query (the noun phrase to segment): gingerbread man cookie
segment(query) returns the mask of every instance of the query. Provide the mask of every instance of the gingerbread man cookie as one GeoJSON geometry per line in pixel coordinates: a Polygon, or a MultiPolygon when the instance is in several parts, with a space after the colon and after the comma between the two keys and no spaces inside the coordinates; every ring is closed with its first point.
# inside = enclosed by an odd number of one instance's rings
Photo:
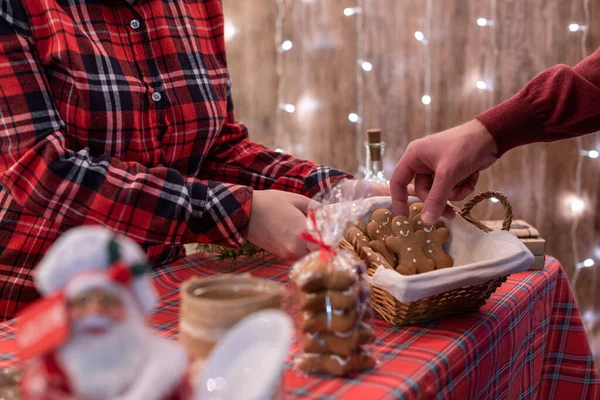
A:
{"type": "Polygon", "coordinates": [[[367,296],[367,291],[358,284],[346,288],[346,290],[324,290],[316,292],[300,292],[299,297],[301,308],[305,310],[317,311],[326,309],[327,305],[334,309],[345,309],[356,308],[357,304],[364,301],[367,296]]]}
{"type": "Polygon", "coordinates": [[[314,312],[306,311],[303,313],[302,328],[302,332],[319,332],[332,331],[345,332],[351,330],[357,324],[358,320],[357,309],[351,309],[347,310],[343,309],[332,309],[331,312],[324,311],[320,312],[314,312]]]}
{"type": "MultiPolygon", "coordinates": [[[[409,206],[409,220],[412,221],[418,216],[420,216],[422,209],[424,205],[423,203],[414,203],[409,206]]],[[[436,228],[441,228],[446,226],[442,220],[438,220],[435,225],[436,228]]],[[[417,230],[416,226],[414,230],[417,230]]]]}
{"type": "Polygon", "coordinates": [[[332,353],[347,357],[358,352],[360,346],[366,345],[375,339],[375,332],[368,324],[361,323],[358,328],[345,332],[325,332],[305,333],[303,343],[303,350],[307,353],[332,353]]]}
{"type": "Polygon", "coordinates": [[[368,234],[367,231],[367,224],[363,221],[361,220],[358,224],[357,226],[362,233],[366,235],[368,234]]]}
{"type": "MultiPolygon", "coordinates": [[[[333,290],[345,290],[356,283],[358,278],[356,273],[356,269],[339,265],[326,263],[322,261],[318,256],[302,264],[302,268],[296,268],[292,271],[291,278],[298,286],[302,292],[316,292],[328,289],[333,290]]],[[[357,264],[362,262],[356,257],[357,264]]]]}
{"type": "MultiPolygon", "coordinates": [[[[393,217],[392,211],[385,209],[377,209],[371,214],[370,221],[378,223],[381,228],[381,233],[382,231],[383,236],[388,236],[392,234],[392,229],[391,225],[393,217]]],[[[367,230],[369,233],[368,224],[367,226],[367,230]]],[[[372,240],[376,238],[371,237],[372,240]]]]}
{"type": "Polygon", "coordinates": [[[434,261],[436,269],[452,267],[454,262],[451,256],[446,253],[443,248],[443,244],[449,239],[449,231],[446,227],[438,228],[434,226],[427,226],[422,223],[420,214],[418,214],[412,222],[415,230],[422,230],[425,234],[425,242],[423,249],[426,256],[430,259],[434,261]]]}
{"type": "Polygon", "coordinates": [[[397,261],[395,256],[386,246],[384,241],[386,236],[384,233],[383,227],[376,221],[371,221],[367,227],[367,231],[370,238],[372,239],[369,243],[369,247],[384,257],[388,264],[394,268],[397,266],[397,261]]]}
{"type": "Polygon", "coordinates": [[[362,257],[367,260],[373,265],[377,267],[381,266],[388,269],[394,269],[386,260],[381,254],[375,251],[369,247],[363,246],[359,252],[362,257]]]}
{"type": "Polygon", "coordinates": [[[303,332],[346,332],[358,327],[359,321],[367,321],[372,318],[371,303],[365,302],[356,307],[351,309],[333,309],[329,312],[324,310],[319,312],[307,311],[303,312],[301,328],[303,332]]]}
{"type": "Polygon", "coordinates": [[[412,224],[405,216],[398,216],[393,218],[392,223],[393,236],[386,237],[385,243],[390,250],[397,254],[399,260],[399,264],[396,270],[403,275],[411,275],[415,273],[422,273],[431,271],[435,269],[435,265],[433,261],[426,257],[423,251],[423,247],[425,243],[425,232],[421,230],[415,232],[412,224]]]}
{"type": "Polygon", "coordinates": [[[300,359],[297,364],[298,368],[303,371],[309,373],[324,373],[336,376],[342,376],[354,371],[360,371],[370,369],[375,366],[375,360],[367,353],[362,352],[346,357],[335,354],[305,353],[300,359]]]}
{"type": "Polygon", "coordinates": [[[415,216],[421,213],[424,204],[419,202],[420,203],[414,203],[409,206],[409,217],[408,217],[410,221],[414,220],[415,216]]]}
{"type": "Polygon", "coordinates": [[[353,245],[358,247],[369,246],[370,238],[363,233],[358,227],[352,225],[346,232],[346,239],[353,245]]]}

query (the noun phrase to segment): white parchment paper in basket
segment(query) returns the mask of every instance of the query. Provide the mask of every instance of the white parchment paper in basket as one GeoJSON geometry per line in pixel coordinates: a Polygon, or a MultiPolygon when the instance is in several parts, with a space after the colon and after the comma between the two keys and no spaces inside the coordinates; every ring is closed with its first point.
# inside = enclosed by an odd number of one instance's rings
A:
{"type": "MultiPolygon", "coordinates": [[[[410,302],[458,288],[484,283],[492,279],[527,270],[535,257],[518,238],[509,232],[497,231],[486,233],[471,224],[462,218],[458,216],[453,220],[443,220],[450,231],[450,240],[444,245],[444,249],[452,256],[455,262],[454,267],[432,271],[424,274],[404,276],[393,270],[380,268],[370,279],[373,286],[384,289],[401,302],[410,302]]],[[[371,212],[379,208],[386,208],[391,210],[391,197],[374,197],[357,201],[367,202],[369,212],[364,216],[366,223],[371,212]]],[[[420,201],[413,197],[410,202],[420,201]]]]}

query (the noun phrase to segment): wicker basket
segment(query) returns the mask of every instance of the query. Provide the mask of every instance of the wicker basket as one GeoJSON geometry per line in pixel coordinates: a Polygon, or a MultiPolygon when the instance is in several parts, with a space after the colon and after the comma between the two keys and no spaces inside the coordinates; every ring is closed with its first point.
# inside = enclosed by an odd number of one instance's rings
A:
{"type": "MultiPolygon", "coordinates": [[[[496,289],[508,278],[503,276],[478,285],[465,287],[449,291],[413,302],[403,304],[386,291],[376,287],[372,287],[372,302],[375,309],[386,321],[397,326],[410,325],[429,322],[449,315],[466,313],[476,311],[482,306],[496,289]]],[[[458,214],[473,225],[486,232],[490,232],[490,229],[474,218],[470,214],[471,209],[482,200],[493,198],[498,199],[505,208],[505,217],[502,229],[508,231],[513,220],[512,207],[503,193],[488,191],[476,196],[461,209],[455,208],[458,214]]],[[[340,242],[340,247],[354,252],[366,262],[367,268],[367,273],[371,276],[376,272],[377,266],[372,265],[358,246],[351,243],[344,239],[340,242]]]]}

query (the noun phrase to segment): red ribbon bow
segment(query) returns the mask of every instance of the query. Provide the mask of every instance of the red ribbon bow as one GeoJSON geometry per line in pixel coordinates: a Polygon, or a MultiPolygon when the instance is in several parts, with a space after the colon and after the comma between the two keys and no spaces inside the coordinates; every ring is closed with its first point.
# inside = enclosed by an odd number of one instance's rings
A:
{"type": "Polygon", "coordinates": [[[306,241],[318,245],[320,248],[320,257],[323,262],[328,262],[330,255],[335,255],[336,253],[335,249],[331,246],[327,245],[323,240],[320,232],[317,227],[316,220],[316,216],[314,210],[310,209],[308,212],[308,216],[310,219],[317,234],[317,236],[312,235],[308,232],[304,232],[301,234],[301,238],[306,241]]]}

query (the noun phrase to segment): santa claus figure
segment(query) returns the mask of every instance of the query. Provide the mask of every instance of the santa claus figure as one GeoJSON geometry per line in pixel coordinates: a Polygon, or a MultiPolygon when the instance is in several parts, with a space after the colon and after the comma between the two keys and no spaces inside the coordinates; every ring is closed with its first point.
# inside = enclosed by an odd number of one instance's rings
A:
{"type": "Polygon", "coordinates": [[[24,399],[49,400],[61,399],[86,400],[142,400],[188,399],[192,397],[187,377],[189,362],[184,349],[176,342],[156,336],[145,325],[146,317],[153,312],[156,300],[144,253],[136,243],[124,237],[116,237],[108,230],[98,227],[81,227],[67,232],[51,248],[36,269],[35,284],[44,298],[29,308],[18,322],[17,340],[27,357],[35,357],[23,373],[22,389],[24,399]]]}

